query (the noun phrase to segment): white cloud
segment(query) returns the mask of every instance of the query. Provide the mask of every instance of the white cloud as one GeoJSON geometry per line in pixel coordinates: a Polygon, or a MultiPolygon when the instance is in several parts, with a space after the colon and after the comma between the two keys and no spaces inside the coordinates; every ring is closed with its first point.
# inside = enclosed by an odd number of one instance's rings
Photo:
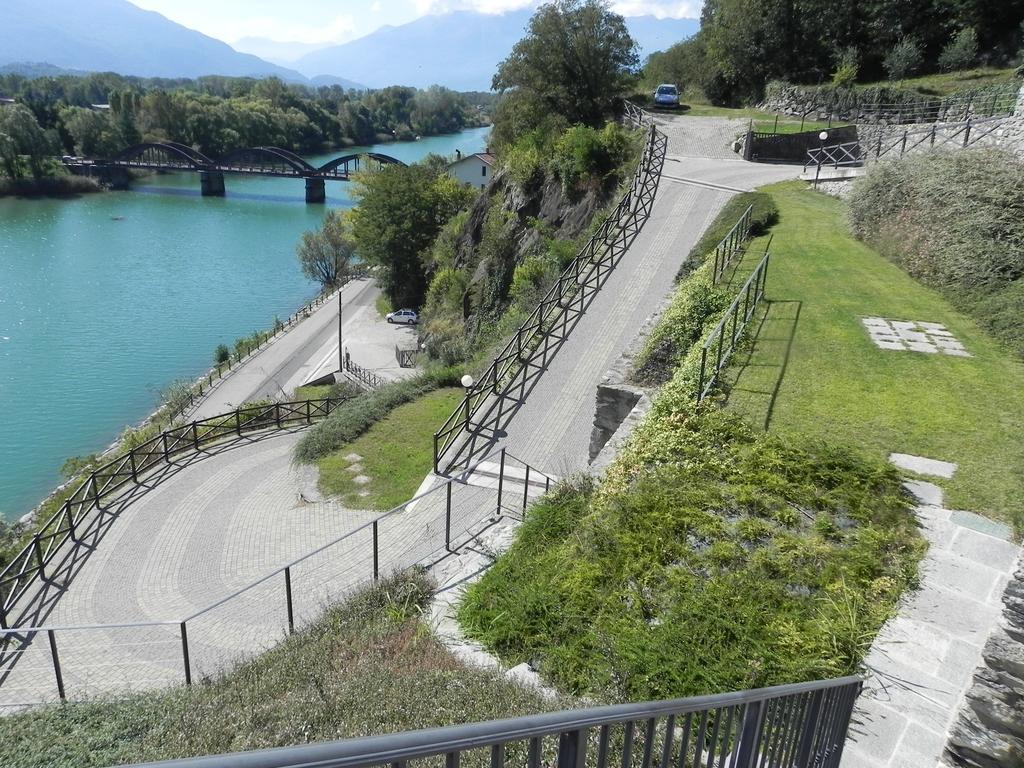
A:
{"type": "Polygon", "coordinates": [[[695,19],[700,17],[700,2],[660,2],[656,0],[616,0],[612,5],[612,9],[623,16],[631,17],[649,15],[660,19],[669,18],[690,18],[695,19]]]}
{"type": "MultiPolygon", "coordinates": [[[[667,18],[700,18],[700,0],[689,2],[685,0],[614,0],[611,4],[612,10],[625,16],[637,16],[650,15],[660,19],[667,18]]],[[[413,0],[419,14],[440,14],[460,10],[469,10],[487,14],[499,14],[530,7],[535,7],[540,4],[538,0],[413,0]]]]}
{"type": "Polygon", "coordinates": [[[231,30],[232,39],[236,41],[246,37],[258,37],[281,41],[310,44],[322,44],[341,43],[354,38],[356,31],[356,22],[351,16],[338,16],[326,23],[316,24],[296,23],[266,16],[251,16],[240,20],[231,30]]]}

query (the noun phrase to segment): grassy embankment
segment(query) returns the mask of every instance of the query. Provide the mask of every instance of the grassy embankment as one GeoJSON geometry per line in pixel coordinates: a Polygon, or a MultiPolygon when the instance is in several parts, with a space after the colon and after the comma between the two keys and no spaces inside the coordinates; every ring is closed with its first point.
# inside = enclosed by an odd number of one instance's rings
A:
{"type": "Polygon", "coordinates": [[[409,574],[390,578],[328,610],[320,620],[259,657],[204,684],[160,692],[46,707],[0,718],[0,765],[22,768],[84,768],[325,741],[529,714],[558,708],[561,702],[550,702],[491,671],[462,667],[419,620],[432,588],[423,575],[409,574]]]}
{"type": "Polygon", "coordinates": [[[320,484],[325,493],[336,496],[347,506],[363,509],[388,509],[410,499],[432,467],[432,434],[461,400],[462,390],[457,388],[461,372],[460,368],[439,368],[362,394],[343,404],[302,438],[296,449],[296,460],[317,465],[320,470],[320,484]],[[362,484],[354,482],[359,475],[370,480],[362,484]],[[354,454],[359,456],[359,460],[346,458],[354,454]]]}
{"type": "Polygon", "coordinates": [[[399,406],[357,438],[319,460],[320,484],[324,491],[339,499],[346,507],[360,509],[388,510],[411,499],[426,475],[432,471],[432,435],[462,400],[464,391],[459,388],[449,387],[428,393],[411,402],[399,406]],[[368,478],[368,482],[358,483],[356,477],[368,478]]]}
{"type": "MultiPolygon", "coordinates": [[[[1003,521],[1024,521],[1024,504],[1020,496],[1020,479],[1024,474],[1024,365],[936,291],[925,287],[849,233],[845,204],[793,182],[767,188],[780,210],[768,283],[769,307],[749,355],[741,358],[733,373],[729,409],[783,439],[796,433],[858,447],[880,459],[895,451],[955,462],[960,466],[952,480],[935,480],[945,489],[949,506],[981,513],[1003,521]],[[943,323],[969,350],[971,358],[882,350],[873,345],[859,318],[869,316],[943,323]]],[[[750,268],[762,242],[754,242],[741,273],[750,268]]]]}
{"type": "MultiPolygon", "coordinates": [[[[838,442],[764,433],[732,413],[693,403],[696,344],[717,321],[730,297],[728,288],[711,286],[708,261],[686,274],[641,355],[640,372],[653,385],[667,380],[656,395],[651,413],[638,427],[598,487],[586,482],[562,488],[532,508],[512,547],[469,592],[459,614],[465,629],[513,664],[530,659],[547,678],[569,692],[608,699],[642,699],[707,693],[838,675],[854,671],[882,622],[891,614],[901,593],[914,583],[922,544],[897,472],[885,462],[838,442]]],[[[702,247],[709,249],[746,206],[737,200],[716,223],[702,247]]],[[[763,196],[753,196],[762,225],[771,220],[772,206],[763,196]]]]}

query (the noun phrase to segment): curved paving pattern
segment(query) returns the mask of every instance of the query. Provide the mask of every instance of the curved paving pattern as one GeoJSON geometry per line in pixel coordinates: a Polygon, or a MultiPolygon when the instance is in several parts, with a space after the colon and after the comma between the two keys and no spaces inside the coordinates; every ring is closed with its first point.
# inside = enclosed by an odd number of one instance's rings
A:
{"type": "MultiPolygon", "coordinates": [[[[108,509],[86,548],[78,550],[67,567],[74,577],[67,589],[39,595],[44,608],[32,623],[47,626],[165,621],[165,626],[58,631],[56,637],[69,696],[174,683],[184,678],[179,620],[294,559],[362,525],[372,517],[317,498],[314,479],[289,461],[298,432],[244,438],[184,460],[160,479],[108,509]]],[[[508,428],[507,447],[536,466],[559,475],[585,467],[596,383],[632,340],[642,322],[671,290],[675,273],[696,240],[733,192],[797,175],[798,169],[745,163],[727,149],[743,122],[679,117],[658,120],[670,139],[664,176],[650,218],[508,428]]],[[[275,642],[287,629],[283,579],[279,575],[187,624],[193,675],[207,673],[275,642]]],[[[370,529],[362,530],[292,569],[297,624],[308,620],[329,600],[373,576],[370,529]]],[[[444,553],[444,489],[379,524],[381,572],[435,559],[444,553]]],[[[56,691],[46,635],[24,646],[12,645],[0,658],[0,706],[13,706],[55,698],[56,691]]],[[[495,520],[495,489],[454,485],[455,540],[495,520]]]]}

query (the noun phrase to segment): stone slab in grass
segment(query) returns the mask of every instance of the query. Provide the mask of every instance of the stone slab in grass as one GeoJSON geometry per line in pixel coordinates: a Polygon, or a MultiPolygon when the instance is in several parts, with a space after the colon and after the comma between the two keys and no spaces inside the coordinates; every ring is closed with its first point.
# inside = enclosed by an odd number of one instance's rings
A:
{"type": "Polygon", "coordinates": [[[902,453],[891,453],[888,460],[899,468],[919,474],[936,476],[946,478],[951,478],[958,467],[955,463],[948,462],[902,453]]]}
{"type": "Polygon", "coordinates": [[[951,356],[966,357],[972,356],[943,324],[920,321],[892,320],[876,317],[862,317],[861,321],[871,339],[879,348],[897,351],[911,351],[929,354],[943,354],[951,356]]]}

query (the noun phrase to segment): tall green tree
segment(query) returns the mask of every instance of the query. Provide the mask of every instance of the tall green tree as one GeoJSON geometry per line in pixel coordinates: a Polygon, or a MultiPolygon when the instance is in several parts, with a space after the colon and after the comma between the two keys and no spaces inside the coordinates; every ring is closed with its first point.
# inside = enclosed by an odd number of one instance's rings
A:
{"type": "Polygon", "coordinates": [[[492,84],[494,90],[515,92],[514,98],[526,100],[539,107],[533,111],[538,114],[552,113],[563,116],[568,122],[600,126],[616,102],[634,84],[639,62],[636,43],[629,34],[623,17],[611,11],[603,0],[555,0],[540,7],[530,21],[527,35],[515,45],[509,57],[500,63],[492,84]]]}
{"type": "Polygon", "coordinates": [[[22,104],[13,105],[0,107],[0,162],[6,175],[15,179],[23,177],[23,161],[27,162],[30,173],[37,180],[45,175],[45,158],[55,150],[53,143],[39,124],[33,112],[22,104]]]}
{"type": "Polygon", "coordinates": [[[324,288],[336,286],[348,271],[355,253],[349,218],[341,211],[333,210],[328,212],[322,224],[315,231],[303,233],[297,248],[297,254],[303,274],[310,279],[320,283],[324,288]]]}
{"type": "Polygon", "coordinates": [[[418,164],[410,166],[390,165],[378,171],[359,175],[352,191],[358,205],[352,212],[352,233],[358,255],[365,262],[380,267],[380,285],[394,306],[420,307],[423,301],[427,285],[425,265],[420,255],[426,252],[445,223],[473,199],[474,193],[443,172],[425,165],[418,164]]]}

